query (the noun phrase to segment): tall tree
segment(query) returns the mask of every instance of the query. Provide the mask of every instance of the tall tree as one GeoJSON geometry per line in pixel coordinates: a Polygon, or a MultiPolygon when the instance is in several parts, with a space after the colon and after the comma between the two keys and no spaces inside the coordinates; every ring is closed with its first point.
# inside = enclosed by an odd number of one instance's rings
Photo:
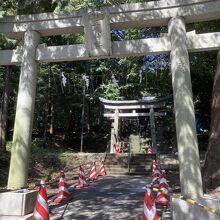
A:
{"type": "Polygon", "coordinates": [[[5,80],[4,90],[2,94],[2,100],[0,108],[0,150],[1,152],[5,152],[6,150],[6,138],[7,128],[8,108],[9,98],[10,90],[11,72],[11,68],[12,67],[8,66],[6,67],[5,80]]]}
{"type": "Polygon", "coordinates": [[[214,79],[213,89],[212,96],[211,117],[210,135],[209,140],[209,144],[208,149],[206,153],[205,163],[203,173],[203,178],[204,186],[209,189],[214,189],[220,186],[220,165],[219,167],[220,161],[220,109],[220,52],[219,50],[217,57],[217,68],[216,73],[214,79]]]}
{"type": "MultiPolygon", "coordinates": [[[[0,114],[0,150],[1,152],[5,152],[6,150],[6,138],[8,119],[8,108],[10,91],[11,75],[12,66],[8,66],[6,67],[5,68],[6,72],[5,70],[4,84],[2,93],[1,97],[0,114]]],[[[5,38],[1,33],[0,36],[0,49],[14,49],[18,42],[16,40],[5,38]]],[[[4,12],[0,6],[0,19],[5,14],[5,10],[4,12]]]]}

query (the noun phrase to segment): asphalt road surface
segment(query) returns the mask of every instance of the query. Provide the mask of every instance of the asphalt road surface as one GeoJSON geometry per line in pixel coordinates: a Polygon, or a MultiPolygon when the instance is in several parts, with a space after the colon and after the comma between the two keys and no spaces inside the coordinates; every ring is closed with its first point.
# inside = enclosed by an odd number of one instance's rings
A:
{"type": "Polygon", "coordinates": [[[114,177],[106,176],[108,177],[103,177],[90,184],[88,188],[74,190],[72,195],[73,197],[71,201],[67,204],[54,206],[50,207],[51,210],[50,217],[51,220],[65,219],[82,220],[137,220],[141,220],[142,214],[144,195],[144,188],[147,182],[150,182],[150,179],[144,176],[126,176],[114,177]]]}

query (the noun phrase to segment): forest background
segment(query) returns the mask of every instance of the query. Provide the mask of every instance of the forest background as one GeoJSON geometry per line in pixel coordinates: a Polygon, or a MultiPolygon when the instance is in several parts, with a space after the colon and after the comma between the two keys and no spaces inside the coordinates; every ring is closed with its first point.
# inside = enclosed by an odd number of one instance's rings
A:
{"type": "MultiPolygon", "coordinates": [[[[168,55],[157,54],[153,55],[134,57],[115,58],[102,60],[79,61],[52,63],[41,63],[38,77],[35,110],[33,133],[32,153],[37,152],[65,151],[78,152],[80,148],[80,143],[83,129],[84,144],[83,152],[104,152],[109,141],[111,122],[103,117],[103,108],[98,97],[114,100],[129,100],[147,96],[163,96],[172,95],[172,86],[169,59],[168,55]]],[[[195,107],[196,117],[201,122],[197,132],[201,135],[199,146],[201,151],[207,152],[203,174],[205,186],[210,189],[218,189],[220,183],[219,166],[219,159],[215,159],[218,165],[212,166],[212,158],[220,158],[220,112],[220,102],[212,103],[213,97],[220,97],[220,70],[217,71],[217,51],[211,52],[190,53],[190,65],[192,82],[193,96],[195,107]],[[212,132],[219,133],[218,137],[212,137],[212,132]]],[[[99,8],[103,6],[115,5],[127,3],[148,2],[139,0],[33,0],[29,1],[23,0],[10,0],[6,1],[0,0],[0,18],[6,15],[14,15],[29,14],[78,10],[85,8],[99,8]]],[[[10,150],[13,131],[20,71],[20,66],[0,66],[0,149],[3,156],[10,150]]],[[[116,41],[160,37],[160,33],[167,33],[167,27],[146,27],[148,28],[136,29],[111,30],[112,41],[116,41]]],[[[42,37],[40,43],[44,43],[49,46],[56,45],[79,44],[84,42],[84,36],[79,34],[58,36],[42,37]]],[[[197,33],[220,32],[220,20],[200,23],[187,24],[186,29],[197,33]]],[[[175,133],[173,112],[171,103],[166,118],[163,122],[171,145],[175,145],[175,133]]],[[[0,49],[13,49],[23,44],[22,40],[18,41],[12,39],[8,39],[0,35],[0,49]]],[[[128,135],[137,128],[137,121],[125,120],[123,124],[123,136],[128,135]]],[[[145,123],[145,121],[139,121],[140,125],[145,123]]]]}

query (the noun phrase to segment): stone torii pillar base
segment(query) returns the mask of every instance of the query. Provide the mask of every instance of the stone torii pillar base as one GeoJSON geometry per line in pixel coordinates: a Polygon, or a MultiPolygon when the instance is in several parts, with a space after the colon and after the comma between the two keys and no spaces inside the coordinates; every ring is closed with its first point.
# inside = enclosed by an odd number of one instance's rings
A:
{"type": "MultiPolygon", "coordinates": [[[[175,198],[172,198],[171,208],[172,214],[172,220],[218,220],[220,217],[218,215],[204,210],[200,207],[199,206],[190,204],[183,200],[175,198]]],[[[208,207],[213,208],[219,211],[220,213],[220,201],[207,196],[202,197],[204,198],[200,198],[197,200],[196,201],[208,207]]]]}
{"type": "Polygon", "coordinates": [[[0,220],[31,220],[32,218],[33,212],[37,197],[38,191],[36,190],[27,191],[21,190],[17,190],[19,191],[0,193],[0,220]]]}

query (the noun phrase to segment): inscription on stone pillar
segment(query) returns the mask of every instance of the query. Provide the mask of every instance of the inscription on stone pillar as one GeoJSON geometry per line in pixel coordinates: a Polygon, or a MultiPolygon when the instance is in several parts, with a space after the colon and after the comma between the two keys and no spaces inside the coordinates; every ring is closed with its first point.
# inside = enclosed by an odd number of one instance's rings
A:
{"type": "Polygon", "coordinates": [[[85,38],[86,44],[85,42],[87,52],[89,56],[108,56],[112,54],[111,45],[110,27],[109,22],[108,14],[106,12],[98,11],[91,11],[84,15],[84,24],[85,38]]]}

